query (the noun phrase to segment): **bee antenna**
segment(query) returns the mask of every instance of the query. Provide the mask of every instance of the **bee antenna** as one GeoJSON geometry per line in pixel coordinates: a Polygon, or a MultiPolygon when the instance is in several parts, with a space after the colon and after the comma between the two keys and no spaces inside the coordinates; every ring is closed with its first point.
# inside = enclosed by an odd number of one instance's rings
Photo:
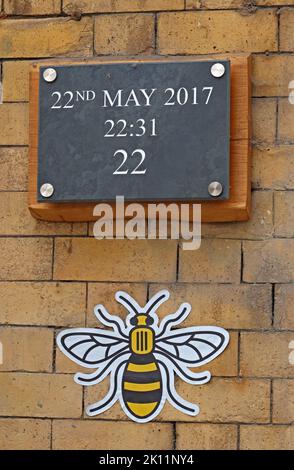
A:
{"type": "Polygon", "coordinates": [[[155,300],[153,302],[148,308],[146,312],[146,314],[148,314],[153,310],[155,310],[156,306],[160,307],[159,306],[161,303],[169,298],[169,293],[166,291],[162,291],[155,296],[155,300]],[[161,295],[158,295],[159,294],[161,295]]]}
{"type": "MultiPolygon", "coordinates": [[[[115,298],[116,296],[116,300],[123,304],[128,310],[133,312],[136,315],[140,314],[139,313],[135,306],[131,301],[130,298],[131,300],[130,296],[126,294],[126,295],[122,292],[117,292],[115,298]]],[[[135,300],[134,303],[136,303],[135,300]]]]}

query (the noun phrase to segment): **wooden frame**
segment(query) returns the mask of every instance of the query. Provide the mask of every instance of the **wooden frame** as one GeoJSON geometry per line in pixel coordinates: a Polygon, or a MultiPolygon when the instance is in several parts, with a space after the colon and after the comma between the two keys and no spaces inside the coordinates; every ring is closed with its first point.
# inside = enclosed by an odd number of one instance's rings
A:
{"type": "Polygon", "coordinates": [[[157,56],[145,58],[100,58],[81,61],[65,60],[67,59],[41,61],[32,65],[30,73],[30,135],[29,144],[30,148],[29,155],[29,208],[32,215],[38,219],[50,221],[59,221],[76,222],[91,221],[97,219],[93,215],[93,208],[100,201],[88,203],[41,203],[37,201],[38,129],[39,67],[46,65],[50,66],[59,65],[73,65],[91,63],[107,63],[131,61],[143,62],[152,61],[168,61],[175,60],[192,61],[208,59],[229,59],[231,63],[231,134],[230,145],[231,149],[230,158],[230,198],[226,201],[190,201],[202,203],[202,222],[219,222],[248,220],[250,213],[251,194],[250,173],[251,163],[250,159],[251,153],[251,82],[250,75],[251,64],[250,55],[244,55],[203,57],[186,56],[182,57],[161,57],[157,56]]]}

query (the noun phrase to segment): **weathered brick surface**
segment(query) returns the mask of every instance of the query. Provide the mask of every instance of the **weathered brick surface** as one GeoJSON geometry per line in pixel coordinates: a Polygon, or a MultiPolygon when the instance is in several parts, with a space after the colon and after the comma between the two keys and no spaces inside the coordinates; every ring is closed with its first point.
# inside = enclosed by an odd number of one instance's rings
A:
{"type": "Polygon", "coordinates": [[[16,373],[2,372],[0,376],[1,395],[0,412],[1,416],[27,416],[44,417],[77,418],[81,416],[82,406],[82,388],[74,384],[71,375],[56,374],[16,373]]]}
{"type": "Polygon", "coordinates": [[[27,60],[3,61],[2,70],[3,94],[3,100],[11,102],[16,101],[29,101],[29,67],[32,61],[27,60]]]}
{"type": "MultiPolygon", "coordinates": [[[[28,108],[27,104],[23,103],[5,103],[0,106],[0,124],[1,128],[0,141],[0,145],[28,145],[28,108]]],[[[0,38],[1,36],[1,30],[0,32],[0,38]]],[[[1,43],[1,37],[0,39],[0,45],[1,43]]]]}
{"type": "Polygon", "coordinates": [[[0,321],[4,324],[33,325],[56,326],[83,326],[85,322],[86,298],[86,285],[76,282],[70,283],[40,282],[0,282],[0,300],[1,306],[0,321]]]}
{"type": "Polygon", "coordinates": [[[278,140],[283,143],[284,142],[288,143],[294,142],[294,105],[289,102],[288,98],[279,98],[278,130],[278,140]]]}
{"type": "Polygon", "coordinates": [[[4,12],[9,15],[42,15],[57,14],[61,12],[61,0],[28,0],[22,1],[8,0],[4,0],[3,7],[4,5],[4,12]]]}
{"type": "Polygon", "coordinates": [[[263,241],[247,241],[243,242],[244,264],[243,280],[246,282],[291,282],[294,280],[294,240],[274,239],[273,240],[263,241]]]}
{"type": "Polygon", "coordinates": [[[245,426],[241,426],[240,431],[240,448],[243,450],[294,450],[294,426],[285,426],[271,425],[265,426],[247,425],[245,426]]]}
{"type": "Polygon", "coordinates": [[[69,56],[88,56],[92,54],[93,34],[93,26],[91,18],[84,17],[79,21],[70,20],[66,18],[11,20],[1,20],[0,41],[0,56],[3,58],[27,58],[34,57],[69,56]]]}
{"type": "Polygon", "coordinates": [[[253,162],[252,183],[255,188],[276,189],[294,189],[294,162],[293,147],[290,145],[272,147],[258,147],[253,149],[253,162]]]}
{"type": "Polygon", "coordinates": [[[279,237],[294,237],[294,210],[293,212],[294,204],[294,193],[286,191],[276,191],[274,200],[275,208],[275,235],[279,237]]]}
{"type": "Polygon", "coordinates": [[[77,11],[84,13],[106,13],[129,12],[143,12],[150,11],[173,10],[180,10],[184,9],[185,0],[115,0],[115,2],[107,0],[75,0],[70,2],[68,1],[64,2],[63,11],[68,14],[71,14],[77,11]]]}
{"type": "Polygon", "coordinates": [[[141,240],[132,241],[124,240],[106,240],[98,241],[92,238],[84,239],[74,239],[67,238],[56,240],[55,253],[54,278],[59,280],[82,280],[115,281],[119,279],[122,281],[171,281],[175,280],[176,272],[176,257],[177,247],[175,241],[141,240]]]}
{"type": "Polygon", "coordinates": [[[240,367],[241,375],[245,376],[264,377],[276,376],[277,377],[289,377],[293,376],[293,366],[289,362],[289,343],[294,337],[293,333],[287,332],[264,333],[246,332],[241,332],[240,367]]]}
{"type": "Polygon", "coordinates": [[[223,9],[240,8],[244,14],[248,14],[255,11],[255,6],[277,6],[290,5],[294,4],[294,0],[256,0],[252,1],[248,0],[186,0],[186,9],[206,9],[223,9]]]}
{"type": "Polygon", "coordinates": [[[105,421],[100,422],[91,420],[85,421],[76,420],[72,421],[56,420],[53,424],[53,449],[105,449],[105,442],[111,443],[112,449],[123,450],[128,449],[132,449],[144,450],[148,449],[161,450],[173,449],[173,428],[172,424],[167,424],[149,423],[140,427],[135,423],[116,423],[105,421]]]}
{"type": "Polygon", "coordinates": [[[179,267],[179,281],[188,282],[238,282],[240,279],[240,242],[235,240],[215,240],[203,239],[200,248],[194,251],[186,250],[180,250],[179,267]]]}
{"type": "Polygon", "coordinates": [[[50,420],[11,418],[6,419],[0,419],[0,446],[1,450],[50,450],[51,430],[51,425],[50,420]]]}
{"type": "Polygon", "coordinates": [[[154,44],[154,16],[150,14],[139,15],[137,14],[127,14],[123,15],[100,15],[95,18],[95,23],[94,46],[96,54],[110,54],[114,55],[123,54],[149,54],[153,52],[154,44]]]}
{"type": "Polygon", "coordinates": [[[294,297],[294,284],[277,284],[275,288],[275,313],[274,317],[275,327],[279,329],[294,329],[294,317],[293,313],[294,297]]]}
{"type": "Polygon", "coordinates": [[[294,56],[290,54],[276,55],[278,54],[265,55],[262,54],[253,56],[253,67],[252,71],[253,77],[253,96],[288,96],[289,92],[289,83],[293,78],[294,56]]]}
{"type": "Polygon", "coordinates": [[[179,450],[191,449],[200,450],[233,450],[237,448],[237,426],[233,425],[215,424],[193,423],[176,423],[176,449],[179,450]]]}
{"type": "Polygon", "coordinates": [[[275,379],[273,382],[273,422],[278,423],[285,423],[292,424],[294,420],[294,380],[281,380],[275,379]]]}
{"type": "Polygon", "coordinates": [[[288,51],[293,52],[294,42],[293,34],[294,22],[294,13],[293,9],[288,9],[286,8],[281,11],[280,18],[280,50],[283,51],[288,51]]]}
{"type": "Polygon", "coordinates": [[[253,100],[252,104],[253,110],[252,118],[253,134],[253,141],[256,143],[274,143],[276,136],[276,120],[277,100],[273,98],[257,98],[253,100]]]}
{"type": "Polygon", "coordinates": [[[0,327],[0,340],[2,344],[2,351],[3,355],[2,360],[2,364],[0,364],[0,371],[17,371],[40,372],[52,372],[53,350],[53,331],[49,329],[28,327],[0,327]]]}
{"type": "Polygon", "coordinates": [[[265,50],[273,51],[277,51],[277,18],[274,10],[260,10],[252,15],[242,15],[238,12],[234,11],[227,11],[225,12],[217,11],[213,13],[203,11],[199,12],[161,13],[158,18],[158,50],[160,54],[198,54],[230,52],[261,52],[265,50]],[[224,34],[224,31],[230,31],[230,34],[224,34]],[[256,34],[257,28],[260,33],[256,34]]]}
{"type": "Polygon", "coordinates": [[[16,191],[25,190],[27,185],[28,159],[28,155],[27,148],[22,148],[2,147],[0,150],[0,190],[3,191],[9,190],[12,191],[16,191]]]}

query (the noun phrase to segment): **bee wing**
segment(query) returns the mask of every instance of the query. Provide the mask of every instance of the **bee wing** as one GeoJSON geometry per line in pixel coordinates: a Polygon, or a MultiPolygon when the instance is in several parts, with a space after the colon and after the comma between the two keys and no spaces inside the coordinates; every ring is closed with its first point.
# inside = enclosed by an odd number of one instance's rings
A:
{"type": "Polygon", "coordinates": [[[70,329],[62,331],[57,337],[57,344],[62,352],[73,361],[84,367],[93,368],[98,366],[106,360],[115,356],[123,350],[128,348],[128,341],[120,336],[116,333],[110,331],[98,329],[79,328],[81,329],[70,329]]]}
{"type": "Polygon", "coordinates": [[[155,352],[157,351],[183,363],[186,365],[195,366],[203,365],[209,362],[223,352],[229,341],[229,333],[222,328],[211,326],[213,327],[200,327],[184,328],[170,332],[157,340],[155,352]]]}

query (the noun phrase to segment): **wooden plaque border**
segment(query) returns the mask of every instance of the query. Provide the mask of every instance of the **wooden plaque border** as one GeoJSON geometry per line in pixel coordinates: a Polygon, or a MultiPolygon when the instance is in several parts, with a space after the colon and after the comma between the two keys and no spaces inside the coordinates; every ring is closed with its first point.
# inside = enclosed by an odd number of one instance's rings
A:
{"type": "Polygon", "coordinates": [[[249,54],[223,56],[211,56],[163,57],[159,56],[126,58],[101,58],[80,60],[66,59],[56,59],[39,61],[31,66],[30,73],[29,138],[29,187],[28,198],[29,210],[35,218],[48,221],[60,221],[75,222],[92,221],[96,219],[93,215],[93,208],[100,201],[88,203],[41,203],[37,201],[38,147],[38,120],[39,70],[41,66],[68,65],[110,63],[120,63],[128,61],[140,62],[165,61],[191,61],[227,59],[231,60],[231,113],[230,164],[230,198],[225,201],[190,201],[202,203],[202,222],[217,222],[244,221],[249,219],[251,202],[251,183],[250,179],[251,169],[251,59],[249,54]]]}

